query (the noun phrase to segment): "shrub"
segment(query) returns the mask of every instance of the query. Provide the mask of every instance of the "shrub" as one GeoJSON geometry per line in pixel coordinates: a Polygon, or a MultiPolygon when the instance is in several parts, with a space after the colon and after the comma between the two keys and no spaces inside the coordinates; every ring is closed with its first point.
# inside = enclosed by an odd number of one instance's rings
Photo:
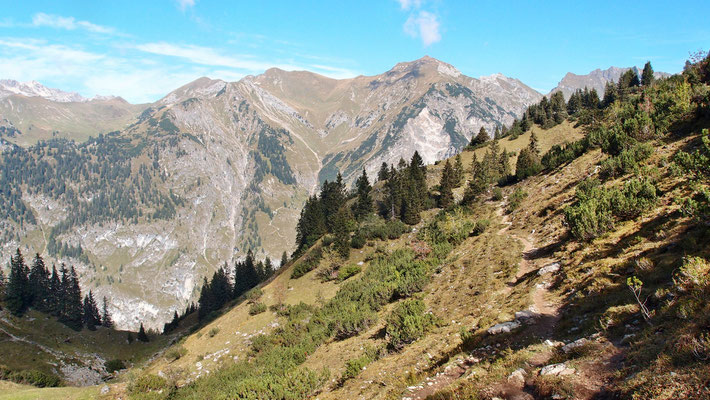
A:
{"type": "Polygon", "coordinates": [[[220,332],[220,328],[216,327],[212,328],[208,331],[208,336],[211,338],[215,336],[220,332]]]}
{"type": "Polygon", "coordinates": [[[388,339],[388,343],[391,348],[398,350],[421,337],[434,322],[433,317],[430,313],[425,314],[425,305],[421,300],[415,299],[410,299],[402,302],[395,307],[387,319],[386,332],[388,339]]]}
{"type": "Polygon", "coordinates": [[[317,267],[321,260],[323,256],[323,251],[320,246],[315,248],[309,253],[299,262],[295,266],[292,272],[291,279],[295,279],[299,278],[317,267]]]}
{"type": "Polygon", "coordinates": [[[112,373],[126,368],[125,364],[123,360],[117,359],[113,359],[105,362],[105,368],[108,373],[112,373]]]}
{"type": "Polygon", "coordinates": [[[341,378],[341,382],[347,380],[357,376],[367,365],[379,358],[379,352],[374,348],[370,346],[366,346],[364,353],[360,357],[346,361],[346,367],[344,372],[341,378]]]}
{"type": "Polygon", "coordinates": [[[16,371],[12,371],[6,368],[0,366],[0,379],[8,380],[17,383],[31,385],[38,387],[57,387],[61,385],[61,380],[57,376],[33,369],[16,371]]]}
{"type": "Polygon", "coordinates": [[[528,195],[524,190],[518,187],[514,191],[509,198],[508,203],[508,212],[511,212],[518,208],[521,203],[523,199],[525,199],[528,195]]]}
{"type": "Polygon", "coordinates": [[[249,312],[250,315],[256,315],[264,312],[268,309],[267,308],[265,304],[260,302],[255,302],[250,305],[248,313],[249,312]]]}
{"type": "Polygon", "coordinates": [[[366,239],[364,235],[360,232],[357,232],[351,239],[351,247],[356,249],[360,249],[364,247],[366,243],[366,239]]]}
{"type": "Polygon", "coordinates": [[[342,282],[343,281],[361,272],[362,268],[360,266],[356,265],[347,265],[349,266],[342,267],[338,272],[338,281],[342,282]]]}
{"type": "Polygon", "coordinates": [[[168,398],[171,390],[172,389],[166,379],[156,375],[149,374],[143,375],[137,378],[128,384],[127,390],[131,399],[163,399],[168,398]]]}
{"type": "Polygon", "coordinates": [[[478,220],[477,220],[474,227],[471,232],[470,236],[477,236],[483,233],[488,226],[490,225],[490,221],[487,219],[480,219],[478,220]]]}
{"type": "Polygon", "coordinates": [[[246,297],[247,301],[253,303],[263,296],[263,291],[259,288],[253,288],[247,292],[246,297]]]}
{"type": "Polygon", "coordinates": [[[186,349],[182,346],[178,346],[170,349],[165,353],[165,358],[168,362],[172,362],[177,360],[186,355],[187,353],[187,349],[186,349]]]}
{"type": "Polygon", "coordinates": [[[503,192],[501,188],[499,187],[494,187],[492,191],[492,199],[495,201],[499,201],[503,199],[503,192]]]}
{"type": "Polygon", "coordinates": [[[623,150],[617,157],[610,157],[603,161],[600,166],[600,175],[604,177],[614,177],[623,175],[627,173],[634,172],[638,167],[640,162],[648,158],[653,152],[653,147],[648,143],[639,143],[629,149],[623,150]]]}

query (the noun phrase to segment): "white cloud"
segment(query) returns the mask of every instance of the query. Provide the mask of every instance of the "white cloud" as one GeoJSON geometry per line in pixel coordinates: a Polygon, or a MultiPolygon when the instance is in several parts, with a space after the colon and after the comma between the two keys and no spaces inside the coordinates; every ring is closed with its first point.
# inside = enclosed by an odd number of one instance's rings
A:
{"type": "Polygon", "coordinates": [[[196,0],[176,0],[178,5],[179,9],[183,11],[187,9],[195,6],[196,0]]]}
{"type": "Polygon", "coordinates": [[[421,11],[416,15],[414,14],[410,15],[404,25],[404,32],[414,38],[420,38],[424,46],[428,46],[441,40],[440,25],[438,18],[435,14],[425,11],[421,11]]]}
{"type": "Polygon", "coordinates": [[[36,27],[45,26],[61,29],[70,30],[83,29],[94,33],[113,34],[117,32],[112,28],[94,24],[90,22],[86,21],[77,20],[73,17],[65,17],[41,13],[36,13],[32,19],[32,25],[36,27]]]}
{"type": "Polygon", "coordinates": [[[423,2],[423,0],[397,0],[400,5],[401,9],[406,10],[410,10],[408,9],[413,8],[417,9],[420,8],[423,2]]]}

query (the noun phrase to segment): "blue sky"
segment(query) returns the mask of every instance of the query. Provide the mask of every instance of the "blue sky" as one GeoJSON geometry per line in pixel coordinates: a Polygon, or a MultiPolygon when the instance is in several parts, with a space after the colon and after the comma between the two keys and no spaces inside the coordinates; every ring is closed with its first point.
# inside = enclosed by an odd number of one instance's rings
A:
{"type": "Polygon", "coordinates": [[[451,64],[467,75],[477,77],[499,72],[518,79],[538,90],[548,92],[569,71],[580,74],[611,66],[641,66],[649,59],[657,71],[679,72],[690,52],[710,49],[709,0],[686,1],[523,1],[410,0],[348,1],[216,1],[202,0],[124,1],[2,1],[0,20],[0,78],[39,81],[48,86],[78,92],[85,96],[114,94],[133,102],[147,102],[159,99],[170,91],[203,75],[233,81],[250,74],[257,74],[272,66],[290,70],[309,70],[336,78],[381,74],[397,63],[429,55],[451,64]]]}

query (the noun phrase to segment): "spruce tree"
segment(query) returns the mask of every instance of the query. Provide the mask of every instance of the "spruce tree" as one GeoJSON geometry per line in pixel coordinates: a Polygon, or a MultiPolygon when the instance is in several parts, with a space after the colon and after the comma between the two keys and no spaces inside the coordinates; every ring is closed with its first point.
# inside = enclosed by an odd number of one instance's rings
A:
{"type": "Polygon", "coordinates": [[[282,254],[280,265],[280,268],[283,268],[288,262],[288,256],[286,251],[285,250],[282,254]]]}
{"type": "Polygon", "coordinates": [[[325,181],[322,186],[320,196],[320,201],[326,227],[327,227],[328,232],[333,232],[333,220],[339,209],[346,200],[345,191],[345,187],[342,180],[342,176],[338,172],[338,176],[335,182],[331,182],[325,181]]]}
{"type": "Polygon", "coordinates": [[[389,172],[390,170],[388,164],[385,162],[383,162],[380,169],[378,173],[378,178],[377,176],[378,181],[385,181],[389,179],[389,172]]]}
{"type": "Polygon", "coordinates": [[[108,328],[112,328],[113,326],[113,321],[111,317],[110,313],[108,309],[108,302],[106,296],[104,296],[103,299],[102,309],[101,322],[102,326],[108,328]]]}
{"type": "Polygon", "coordinates": [[[29,287],[31,294],[31,306],[40,311],[45,312],[49,312],[49,299],[50,289],[48,272],[41,256],[37,253],[33,261],[29,276],[29,287]]]}
{"type": "MultiPolygon", "coordinates": [[[[198,320],[201,320],[214,310],[214,302],[211,291],[209,283],[206,277],[204,277],[198,301],[198,320]]],[[[242,294],[242,292],[238,294],[242,294]]]]}
{"type": "Polygon", "coordinates": [[[607,107],[615,102],[618,98],[618,88],[615,84],[611,82],[606,82],[605,87],[604,96],[602,102],[602,107],[606,108],[607,107]]]}
{"type": "Polygon", "coordinates": [[[485,127],[481,127],[477,135],[473,136],[469,145],[472,147],[475,147],[483,144],[487,142],[490,138],[490,137],[485,127]]]}
{"type": "Polygon", "coordinates": [[[48,312],[57,317],[61,315],[62,309],[62,289],[61,280],[58,273],[55,265],[54,264],[51,277],[49,280],[49,289],[48,308],[48,312]]]}
{"type": "Polygon", "coordinates": [[[0,302],[3,302],[5,299],[5,291],[7,284],[5,274],[2,267],[0,267],[0,302]]]}
{"type": "Polygon", "coordinates": [[[365,169],[363,168],[362,174],[356,182],[357,198],[353,211],[355,217],[358,221],[362,221],[365,217],[373,211],[373,201],[371,195],[372,188],[369,182],[365,169]]]}
{"type": "Polygon", "coordinates": [[[5,295],[5,301],[8,309],[13,315],[20,316],[26,311],[30,304],[31,296],[29,286],[28,272],[22,255],[18,247],[16,255],[11,258],[11,265],[9,277],[5,295]]]}
{"type": "Polygon", "coordinates": [[[141,323],[137,337],[138,340],[145,343],[149,342],[149,339],[145,331],[143,324],[141,323]]]}
{"type": "Polygon", "coordinates": [[[83,307],[80,287],[78,277],[75,268],[72,266],[66,282],[64,297],[65,301],[64,308],[64,314],[59,320],[74,330],[81,330],[82,326],[83,307]]]}
{"type": "Polygon", "coordinates": [[[448,160],[446,160],[442,173],[439,186],[440,188],[439,207],[445,209],[451,206],[454,202],[453,194],[452,190],[455,180],[454,172],[453,168],[448,160]]]}
{"type": "Polygon", "coordinates": [[[344,259],[348,259],[350,252],[350,234],[347,228],[348,214],[345,207],[341,207],[341,208],[335,217],[335,236],[334,247],[339,256],[344,259]]]}
{"type": "Polygon", "coordinates": [[[464,178],[464,167],[462,161],[461,155],[457,154],[455,158],[454,171],[454,187],[459,187],[462,185],[464,178]]]}
{"type": "Polygon", "coordinates": [[[650,62],[649,60],[645,65],[643,70],[642,72],[642,76],[641,81],[642,85],[646,87],[651,85],[653,83],[654,79],[654,72],[650,62]]]}
{"type": "Polygon", "coordinates": [[[418,203],[419,211],[423,205],[423,201],[428,197],[428,191],[426,179],[427,170],[422,158],[416,150],[412,157],[408,168],[411,181],[409,182],[410,186],[410,190],[413,190],[418,203]]]}
{"type": "Polygon", "coordinates": [[[383,209],[383,217],[390,219],[393,219],[400,216],[402,203],[402,172],[395,170],[394,166],[391,165],[389,177],[385,185],[386,194],[385,199],[385,203],[383,209]]]}
{"type": "Polygon", "coordinates": [[[90,290],[89,293],[84,297],[83,306],[82,321],[84,326],[85,326],[90,330],[96,330],[96,326],[101,326],[101,320],[98,308],[92,293],[90,290]]]}

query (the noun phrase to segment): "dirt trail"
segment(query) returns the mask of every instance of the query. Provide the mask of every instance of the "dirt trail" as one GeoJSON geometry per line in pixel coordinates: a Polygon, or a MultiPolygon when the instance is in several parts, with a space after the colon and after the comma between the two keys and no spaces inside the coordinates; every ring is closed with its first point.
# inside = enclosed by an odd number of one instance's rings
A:
{"type": "MultiPolygon", "coordinates": [[[[514,239],[519,240],[523,245],[522,258],[516,275],[509,280],[503,291],[507,294],[511,293],[514,287],[526,276],[542,267],[539,262],[533,261],[533,256],[537,250],[533,243],[534,239],[531,234],[526,237],[521,237],[509,231],[512,224],[509,215],[504,212],[504,202],[497,208],[497,215],[501,218],[501,222],[504,226],[498,231],[498,235],[507,235],[514,239]]],[[[540,315],[537,322],[526,329],[541,338],[549,338],[559,320],[559,305],[548,302],[546,298],[549,293],[547,281],[543,281],[535,286],[532,296],[532,304],[530,310],[540,315]]],[[[470,365],[451,365],[443,371],[413,387],[403,396],[402,400],[421,400],[444,389],[466,373],[470,365]]],[[[541,354],[533,360],[535,364],[542,364],[549,359],[550,353],[541,354]]]]}

